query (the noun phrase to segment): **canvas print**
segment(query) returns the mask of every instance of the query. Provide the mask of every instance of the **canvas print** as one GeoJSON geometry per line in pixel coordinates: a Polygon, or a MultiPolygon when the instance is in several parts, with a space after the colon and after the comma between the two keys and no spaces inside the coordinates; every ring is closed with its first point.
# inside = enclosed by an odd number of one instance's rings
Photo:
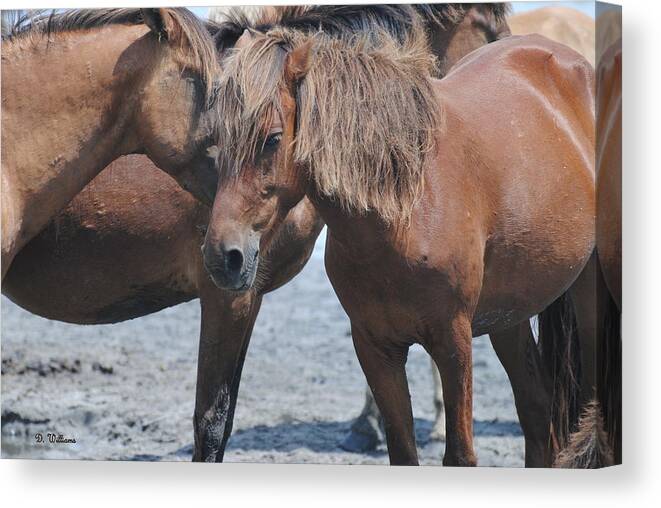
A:
{"type": "Polygon", "coordinates": [[[601,468],[622,462],[621,365],[621,7],[595,2],[516,2],[119,9],[2,10],[2,259],[2,459],[52,459],[601,468]]]}

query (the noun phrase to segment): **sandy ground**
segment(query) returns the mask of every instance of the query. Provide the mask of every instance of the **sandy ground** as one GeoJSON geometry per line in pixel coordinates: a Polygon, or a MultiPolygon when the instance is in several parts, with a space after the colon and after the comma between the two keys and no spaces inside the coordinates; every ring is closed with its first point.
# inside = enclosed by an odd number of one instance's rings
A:
{"type": "MultiPolygon", "coordinates": [[[[78,326],[46,320],[27,313],[2,296],[2,404],[2,457],[146,460],[190,460],[192,453],[192,427],[199,318],[199,306],[196,300],[140,319],[114,325],[78,326]],[[75,443],[48,443],[48,433],[75,439],[75,443]],[[37,433],[43,434],[44,443],[36,443],[37,433]]],[[[314,255],[302,273],[282,289],[266,296],[254,331],[243,374],[233,434],[224,460],[233,462],[388,464],[385,445],[373,454],[351,454],[338,447],[364,400],[364,379],[353,350],[347,318],[336,299],[323,268],[323,241],[318,242],[314,255]]],[[[474,392],[475,444],[480,466],[523,466],[523,440],[507,378],[485,336],[474,340],[474,392]]],[[[445,444],[429,440],[433,416],[432,385],[427,354],[416,346],[409,356],[408,368],[421,464],[440,464],[445,444]]]]}

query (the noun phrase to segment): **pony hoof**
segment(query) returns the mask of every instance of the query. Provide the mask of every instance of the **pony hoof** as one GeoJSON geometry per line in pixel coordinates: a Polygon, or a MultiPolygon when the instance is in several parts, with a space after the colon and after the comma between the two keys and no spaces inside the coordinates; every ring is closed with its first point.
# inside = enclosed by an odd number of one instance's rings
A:
{"type": "Polygon", "coordinates": [[[377,433],[370,433],[358,432],[352,429],[348,435],[339,446],[346,451],[356,453],[363,453],[376,450],[376,449],[380,442],[379,437],[377,433]]]}

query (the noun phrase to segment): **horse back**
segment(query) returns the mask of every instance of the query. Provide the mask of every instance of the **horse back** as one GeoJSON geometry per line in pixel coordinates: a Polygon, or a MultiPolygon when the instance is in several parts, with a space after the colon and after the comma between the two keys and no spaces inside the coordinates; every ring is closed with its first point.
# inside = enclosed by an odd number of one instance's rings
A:
{"type": "Polygon", "coordinates": [[[529,191],[535,186],[540,194],[551,194],[548,190],[562,188],[563,184],[583,180],[581,189],[594,192],[595,156],[595,79],[593,67],[578,53],[563,45],[537,35],[512,37],[483,47],[461,60],[445,78],[435,83],[445,120],[438,132],[437,148],[441,158],[451,152],[461,154],[451,164],[472,166],[471,171],[480,171],[474,178],[490,182],[489,191],[502,192],[502,186],[512,187],[512,183],[529,191]]]}
{"type": "Polygon", "coordinates": [[[523,36],[511,36],[478,49],[459,60],[445,78],[453,84],[475,92],[476,96],[483,95],[485,99],[495,101],[505,94],[518,94],[523,100],[525,92],[522,88],[527,85],[529,91],[544,94],[546,100],[551,101],[556,109],[563,109],[565,114],[574,112],[594,144],[595,88],[595,72],[591,64],[580,54],[569,47],[537,34],[523,36]],[[505,84],[515,85],[513,89],[505,88],[505,84]]]}

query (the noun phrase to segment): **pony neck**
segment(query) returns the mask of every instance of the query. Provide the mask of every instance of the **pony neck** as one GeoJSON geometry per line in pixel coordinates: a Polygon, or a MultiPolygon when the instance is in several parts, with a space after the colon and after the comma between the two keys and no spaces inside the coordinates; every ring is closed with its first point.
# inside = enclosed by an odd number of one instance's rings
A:
{"type": "Polygon", "coordinates": [[[370,262],[374,257],[392,249],[402,239],[400,228],[388,225],[377,215],[373,213],[362,214],[352,213],[343,209],[331,198],[319,195],[315,190],[309,189],[307,196],[310,200],[328,228],[328,239],[332,238],[334,245],[341,246],[341,250],[354,261],[370,262]]]}
{"type": "Polygon", "coordinates": [[[106,166],[116,157],[139,150],[132,142],[131,129],[139,98],[138,86],[142,68],[149,60],[146,50],[126,51],[134,43],[144,49],[149,42],[145,39],[138,40],[148,28],[142,26],[112,25],[95,29],[57,33],[34,40],[19,40],[3,45],[2,116],[2,171],[15,212],[24,218],[22,234],[26,235],[38,230],[106,166]]]}

